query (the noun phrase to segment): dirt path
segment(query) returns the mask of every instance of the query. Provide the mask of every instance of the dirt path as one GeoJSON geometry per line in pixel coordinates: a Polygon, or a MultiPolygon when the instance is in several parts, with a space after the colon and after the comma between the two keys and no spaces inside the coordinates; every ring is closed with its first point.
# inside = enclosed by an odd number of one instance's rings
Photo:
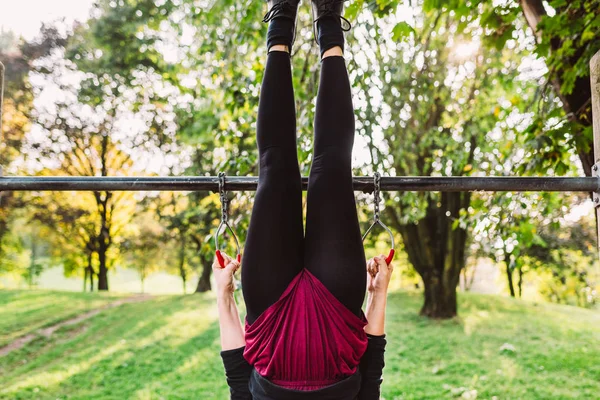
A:
{"type": "Polygon", "coordinates": [[[146,301],[152,298],[152,296],[144,294],[145,295],[135,295],[118,300],[96,309],[87,312],[67,320],[62,321],[58,323],[45,328],[40,329],[32,333],[23,336],[16,339],[12,342],[0,348],[0,358],[15,350],[20,349],[36,338],[41,336],[49,338],[58,330],[63,327],[74,325],[91,318],[97,315],[102,311],[120,306],[124,304],[134,303],[146,301]]]}

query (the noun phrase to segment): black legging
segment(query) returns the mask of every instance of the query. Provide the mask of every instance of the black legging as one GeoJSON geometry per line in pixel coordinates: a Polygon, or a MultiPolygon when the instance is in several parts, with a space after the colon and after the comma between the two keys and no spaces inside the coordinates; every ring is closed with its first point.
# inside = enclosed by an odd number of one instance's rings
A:
{"type": "Polygon", "coordinates": [[[321,281],[335,297],[356,315],[360,315],[366,287],[366,265],[352,184],[351,156],[354,139],[354,117],[350,86],[344,58],[337,56],[322,59],[320,83],[315,114],[314,153],[309,179],[307,199],[306,236],[303,235],[301,177],[298,164],[296,144],[296,117],[290,58],[286,52],[269,52],[260,97],[257,125],[257,139],[260,161],[259,179],[242,262],[242,288],[247,310],[248,323],[253,323],[259,315],[277,300],[295,276],[305,267],[321,281]]]}

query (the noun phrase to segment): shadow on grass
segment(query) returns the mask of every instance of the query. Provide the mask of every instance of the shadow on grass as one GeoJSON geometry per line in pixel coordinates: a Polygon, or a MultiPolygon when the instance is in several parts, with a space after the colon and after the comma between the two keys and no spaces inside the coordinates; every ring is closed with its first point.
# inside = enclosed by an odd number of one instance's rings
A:
{"type": "Polygon", "coordinates": [[[203,332],[176,347],[171,347],[159,341],[135,350],[123,350],[99,361],[88,370],[72,376],[60,384],[58,392],[62,394],[60,388],[77,388],[77,392],[68,397],[104,399],[167,398],[219,398],[207,395],[215,395],[223,385],[216,380],[225,382],[221,364],[214,361],[220,361],[215,355],[214,343],[219,334],[218,323],[213,323],[203,332]]]}
{"type": "Polygon", "coordinates": [[[589,311],[544,304],[533,304],[496,296],[461,294],[459,298],[459,316],[453,320],[437,321],[418,316],[421,299],[395,292],[390,297],[388,312],[386,362],[384,373],[383,395],[387,398],[419,399],[424,398],[517,398],[537,399],[558,398],[564,399],[596,398],[600,388],[600,366],[596,361],[600,355],[598,328],[588,323],[595,320],[595,314],[589,311]]]}
{"type": "MultiPolygon", "coordinates": [[[[479,398],[592,398],[600,391],[600,338],[597,327],[584,325],[591,317],[588,312],[571,314],[569,309],[524,304],[517,308],[513,301],[490,296],[461,296],[460,317],[450,321],[433,321],[417,315],[423,299],[420,294],[390,293],[388,312],[386,362],[384,373],[383,396],[389,399],[457,398],[475,395],[479,398]],[[505,342],[514,345],[515,351],[500,351],[505,342]],[[564,335],[565,329],[573,330],[572,336],[564,335]]],[[[147,303],[126,305],[100,314],[84,325],[61,331],[49,341],[41,340],[28,350],[12,355],[10,362],[0,359],[0,398],[21,399],[222,399],[228,396],[219,350],[217,317],[213,299],[206,296],[155,298],[147,303]]]]}
{"type": "Polygon", "coordinates": [[[222,393],[226,388],[223,371],[218,354],[218,325],[206,298],[185,298],[171,297],[153,300],[151,306],[140,304],[130,304],[100,314],[86,324],[87,328],[77,326],[61,331],[50,340],[40,340],[24,349],[0,361],[0,371],[7,372],[0,381],[4,390],[0,392],[0,398],[8,394],[10,399],[77,398],[112,399],[165,397],[170,398],[198,398],[199,393],[222,393]]]}

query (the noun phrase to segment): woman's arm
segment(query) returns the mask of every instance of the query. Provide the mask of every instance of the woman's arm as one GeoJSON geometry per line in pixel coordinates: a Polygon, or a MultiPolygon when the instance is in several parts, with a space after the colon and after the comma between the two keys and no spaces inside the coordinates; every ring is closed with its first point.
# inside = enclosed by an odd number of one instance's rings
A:
{"type": "Polygon", "coordinates": [[[380,397],[380,389],[382,381],[382,371],[384,367],[384,355],[386,343],[385,335],[381,336],[374,336],[367,334],[368,340],[368,344],[367,349],[360,362],[359,368],[361,375],[361,388],[358,397],[359,400],[378,400],[380,397]]]}
{"type": "Polygon", "coordinates": [[[222,253],[226,266],[222,269],[217,260],[213,261],[213,271],[215,276],[221,345],[222,349],[221,354],[230,391],[231,399],[240,400],[251,400],[252,396],[249,390],[248,385],[252,369],[243,356],[243,352],[245,344],[244,329],[239,317],[239,312],[233,294],[235,287],[233,275],[240,266],[237,261],[222,253]]]}
{"type": "Polygon", "coordinates": [[[387,292],[369,292],[367,296],[367,301],[365,315],[368,322],[364,329],[367,334],[375,336],[380,336],[385,334],[385,315],[387,303],[387,292]]]}
{"type": "Polygon", "coordinates": [[[393,268],[392,264],[388,265],[385,261],[385,255],[380,255],[379,257],[375,257],[368,262],[367,267],[367,304],[365,313],[368,323],[365,329],[365,333],[376,336],[380,336],[385,334],[385,314],[387,303],[387,294],[393,268]]]}
{"type": "Polygon", "coordinates": [[[244,329],[239,316],[239,312],[233,295],[235,287],[233,274],[239,269],[240,265],[236,260],[231,258],[225,254],[221,253],[226,264],[225,268],[221,268],[217,260],[213,261],[213,272],[215,277],[220,331],[221,346],[224,351],[234,349],[245,346],[244,329]]]}
{"type": "Polygon", "coordinates": [[[217,304],[219,319],[221,346],[222,350],[229,350],[245,346],[244,329],[239,317],[239,313],[233,294],[229,294],[227,295],[218,295],[217,300],[217,304]]]}
{"type": "Polygon", "coordinates": [[[359,368],[361,372],[362,379],[361,388],[358,398],[361,400],[375,400],[380,398],[380,388],[382,381],[382,371],[384,367],[384,353],[386,344],[385,333],[385,315],[387,303],[387,294],[393,266],[386,263],[384,254],[369,260],[367,267],[367,288],[368,292],[366,309],[365,313],[368,323],[365,329],[368,339],[368,344],[367,349],[361,360],[359,368]]]}

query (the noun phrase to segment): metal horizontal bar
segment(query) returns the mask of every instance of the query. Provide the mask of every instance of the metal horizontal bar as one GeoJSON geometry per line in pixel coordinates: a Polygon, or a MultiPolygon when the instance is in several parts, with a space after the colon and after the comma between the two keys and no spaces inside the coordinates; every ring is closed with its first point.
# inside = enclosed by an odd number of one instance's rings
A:
{"type": "MultiPolygon", "coordinates": [[[[548,192],[593,192],[600,191],[600,178],[596,177],[428,177],[408,176],[404,177],[381,177],[381,189],[387,191],[410,191],[425,192],[429,191],[452,192],[475,191],[506,191],[523,192],[527,191],[548,192]]],[[[218,191],[218,176],[179,176],[177,177],[0,177],[0,191],[200,191],[205,190],[218,191]]],[[[228,176],[226,180],[226,189],[232,191],[255,191],[259,177],[247,176],[228,176]]],[[[373,192],[373,177],[353,177],[354,190],[358,191],[373,192]]],[[[303,189],[307,189],[308,177],[302,177],[303,189]]]]}

